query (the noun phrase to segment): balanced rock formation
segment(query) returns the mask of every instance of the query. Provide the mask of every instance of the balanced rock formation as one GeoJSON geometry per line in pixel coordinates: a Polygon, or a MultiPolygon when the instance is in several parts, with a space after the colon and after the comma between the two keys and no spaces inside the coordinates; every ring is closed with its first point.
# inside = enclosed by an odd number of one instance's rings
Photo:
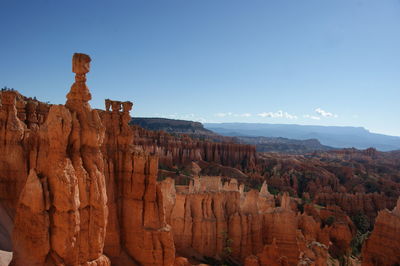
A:
{"type": "Polygon", "coordinates": [[[400,245],[400,198],[399,198],[396,206],[393,211],[389,211],[386,209],[379,212],[376,220],[374,229],[364,244],[362,251],[362,265],[368,266],[371,265],[384,265],[382,266],[396,265],[400,264],[400,255],[399,251],[400,245]]]}
{"type": "Polygon", "coordinates": [[[175,260],[175,250],[171,230],[165,219],[161,188],[156,182],[158,167],[157,157],[151,156],[133,144],[134,132],[129,124],[133,103],[106,100],[106,111],[91,109],[89,102],[91,95],[86,85],[86,75],[90,68],[90,57],[83,54],[75,54],[73,58],[73,70],[76,74],[75,82],[67,96],[66,105],[51,105],[42,103],[34,99],[24,97],[14,90],[1,90],[0,95],[0,144],[2,151],[0,155],[0,229],[0,241],[1,249],[14,251],[12,265],[110,265],[111,261],[115,265],[173,265],[175,260]]]}
{"type": "Polygon", "coordinates": [[[13,243],[13,256],[12,265],[110,265],[109,259],[103,255],[103,250],[107,220],[107,199],[104,174],[104,166],[100,150],[104,137],[104,129],[97,111],[90,108],[85,76],[89,69],[90,58],[86,55],[76,53],[73,58],[73,70],[76,74],[76,80],[71,89],[66,106],[54,105],[49,108],[48,113],[43,115],[46,119],[43,124],[38,123],[43,121],[32,114],[33,107],[27,109],[31,112],[28,116],[28,126],[17,117],[15,99],[8,101],[2,101],[3,108],[14,123],[13,132],[14,136],[20,136],[23,140],[14,140],[13,153],[24,150],[23,156],[20,152],[12,160],[21,163],[23,167],[15,169],[15,165],[9,164],[17,171],[24,171],[29,174],[19,196],[14,222],[13,243]],[[21,134],[15,134],[16,130],[21,134]]]}

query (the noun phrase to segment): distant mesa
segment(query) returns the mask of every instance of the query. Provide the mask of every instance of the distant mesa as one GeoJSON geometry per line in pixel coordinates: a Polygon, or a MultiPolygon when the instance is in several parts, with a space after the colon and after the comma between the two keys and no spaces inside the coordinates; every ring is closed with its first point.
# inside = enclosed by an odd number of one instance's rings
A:
{"type": "Polygon", "coordinates": [[[316,139],[323,145],[338,148],[349,148],[366,149],[372,147],[382,151],[400,150],[400,137],[373,133],[361,127],[320,126],[285,124],[273,124],[251,123],[205,123],[204,127],[217,133],[225,136],[238,137],[236,136],[255,137],[279,137],[299,140],[316,139]]]}

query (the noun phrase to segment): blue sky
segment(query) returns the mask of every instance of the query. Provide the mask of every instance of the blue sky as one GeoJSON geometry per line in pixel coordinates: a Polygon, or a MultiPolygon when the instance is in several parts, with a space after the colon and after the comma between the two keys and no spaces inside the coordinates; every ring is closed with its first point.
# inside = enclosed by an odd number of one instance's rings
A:
{"type": "Polygon", "coordinates": [[[6,86],[15,88],[25,95],[54,103],[63,103],[74,78],[71,68],[71,57],[74,52],[88,53],[92,58],[92,67],[88,77],[88,84],[93,96],[92,107],[103,108],[105,98],[134,101],[133,116],[159,116],[213,122],[251,122],[362,126],[374,132],[400,136],[400,0],[300,0],[250,1],[224,0],[102,1],[98,0],[72,1],[35,1],[1,0],[0,87],[6,86]]]}

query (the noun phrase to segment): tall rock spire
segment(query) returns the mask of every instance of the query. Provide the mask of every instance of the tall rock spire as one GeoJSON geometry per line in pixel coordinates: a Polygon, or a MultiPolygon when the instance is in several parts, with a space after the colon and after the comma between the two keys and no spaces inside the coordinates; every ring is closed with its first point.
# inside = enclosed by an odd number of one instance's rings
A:
{"type": "Polygon", "coordinates": [[[89,102],[91,99],[91,95],[88,88],[86,84],[86,75],[90,70],[90,65],[91,59],[88,55],[80,53],[74,53],[72,60],[72,70],[75,74],[75,81],[71,88],[70,92],[67,95],[67,99],[66,106],[70,109],[74,111],[78,111],[82,108],[90,108],[89,102]]]}
{"type": "MultiPolygon", "coordinates": [[[[35,131],[30,131],[31,138],[37,141],[35,145],[26,147],[30,154],[36,154],[35,160],[30,164],[29,175],[20,195],[16,210],[13,237],[13,266],[38,265],[99,265],[110,266],[110,261],[103,253],[107,222],[108,211],[104,169],[104,160],[100,149],[103,142],[105,131],[97,111],[91,109],[88,101],[92,98],[85,83],[86,79],[85,75],[89,70],[90,57],[83,54],[73,54],[73,70],[76,74],[75,82],[67,96],[67,106],[59,105],[51,105],[46,119],[35,131]]],[[[31,119],[27,120],[37,125],[37,119],[31,119]]]]}

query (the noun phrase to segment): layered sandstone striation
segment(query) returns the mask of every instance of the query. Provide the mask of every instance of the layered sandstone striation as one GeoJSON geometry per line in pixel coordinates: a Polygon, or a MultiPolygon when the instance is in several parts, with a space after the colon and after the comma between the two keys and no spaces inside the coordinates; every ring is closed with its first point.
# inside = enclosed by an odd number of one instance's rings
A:
{"type": "Polygon", "coordinates": [[[393,211],[389,211],[386,209],[379,212],[376,220],[374,229],[364,244],[362,251],[362,265],[382,265],[386,266],[400,264],[400,255],[399,251],[400,243],[400,198],[399,198],[396,206],[393,211]]]}

